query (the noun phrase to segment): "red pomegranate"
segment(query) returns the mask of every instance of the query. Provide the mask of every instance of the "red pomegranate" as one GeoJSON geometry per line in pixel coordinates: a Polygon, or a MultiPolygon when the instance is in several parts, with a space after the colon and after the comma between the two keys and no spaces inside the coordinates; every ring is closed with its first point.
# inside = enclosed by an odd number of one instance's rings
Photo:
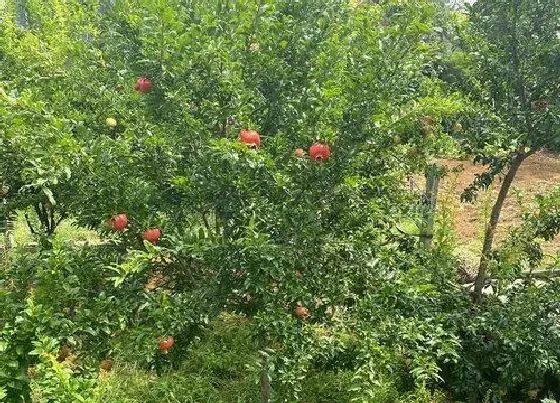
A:
{"type": "Polygon", "coordinates": [[[302,304],[298,304],[295,309],[294,312],[295,316],[299,319],[304,320],[309,316],[309,310],[301,305],[302,304]]]}
{"type": "Polygon", "coordinates": [[[309,154],[311,158],[317,161],[321,161],[329,158],[331,154],[330,148],[327,144],[316,142],[318,143],[313,144],[309,149],[309,154]]]}
{"type": "Polygon", "coordinates": [[[294,155],[299,158],[301,158],[305,156],[305,153],[303,149],[301,148],[296,148],[294,152],[294,155]]]}
{"type": "Polygon", "coordinates": [[[158,228],[151,228],[144,231],[143,235],[143,239],[154,244],[158,241],[161,236],[161,230],[158,228]]]}
{"type": "Polygon", "coordinates": [[[260,145],[261,139],[260,141],[260,136],[257,131],[244,129],[245,130],[241,130],[239,137],[239,141],[246,144],[250,147],[258,148],[260,145]]]}
{"type": "Polygon", "coordinates": [[[128,219],[126,214],[122,213],[116,215],[111,219],[112,223],[112,228],[116,231],[120,232],[124,231],[127,226],[128,222],[128,219]]]}
{"type": "Polygon", "coordinates": [[[160,339],[158,342],[158,344],[159,350],[164,351],[162,352],[167,353],[169,349],[173,346],[174,342],[174,338],[171,336],[170,336],[165,339],[160,339]]]}
{"type": "Polygon", "coordinates": [[[146,93],[152,90],[152,81],[148,79],[145,77],[141,77],[139,78],[138,78],[134,87],[134,90],[139,92],[142,93],[146,93]]]}

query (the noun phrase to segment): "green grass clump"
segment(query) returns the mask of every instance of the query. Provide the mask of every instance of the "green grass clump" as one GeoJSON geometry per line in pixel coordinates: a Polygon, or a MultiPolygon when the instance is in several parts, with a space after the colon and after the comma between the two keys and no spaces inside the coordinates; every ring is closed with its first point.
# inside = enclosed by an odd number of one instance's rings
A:
{"type": "Polygon", "coordinates": [[[258,378],[254,371],[248,369],[249,365],[254,363],[258,356],[256,346],[252,341],[247,320],[240,316],[223,314],[187,349],[178,369],[170,370],[158,378],[155,373],[141,369],[130,363],[125,363],[126,357],[117,358],[117,366],[101,381],[99,402],[131,403],[168,402],[210,402],[214,403],[225,402],[241,402],[245,403],[258,402],[258,378]]]}
{"type": "MultiPolygon", "coordinates": [[[[229,314],[222,314],[186,351],[179,368],[170,370],[159,377],[153,372],[142,369],[132,363],[126,363],[126,356],[116,358],[117,363],[111,372],[101,376],[100,381],[98,402],[131,403],[177,403],[202,402],[223,403],[247,403],[260,402],[259,385],[259,375],[255,370],[259,357],[257,345],[252,339],[249,320],[243,317],[229,314]]],[[[304,381],[300,401],[308,403],[323,403],[328,402],[345,403],[350,401],[348,391],[353,373],[349,371],[333,372],[310,372],[304,381]]]]}
{"type": "Polygon", "coordinates": [[[210,402],[214,403],[227,402],[241,402],[245,403],[257,402],[256,396],[257,386],[250,377],[243,377],[228,380],[216,378],[206,373],[192,373],[185,369],[170,372],[158,378],[153,374],[138,369],[126,368],[118,368],[114,371],[101,382],[99,402],[130,403],[162,403],[166,402],[183,403],[195,403],[210,402]]]}
{"type": "MultiPolygon", "coordinates": [[[[100,242],[99,236],[95,231],[85,228],[77,226],[72,219],[67,219],[62,221],[55,231],[53,240],[55,247],[68,243],[84,243],[95,244],[100,242]]],[[[24,212],[19,212],[14,221],[14,229],[13,234],[16,245],[21,246],[35,243],[38,241],[31,232],[26,222],[24,212]]],[[[39,224],[33,212],[28,214],[34,228],[39,228],[39,224]]],[[[0,243],[4,244],[4,233],[0,232],[0,243]]]]}

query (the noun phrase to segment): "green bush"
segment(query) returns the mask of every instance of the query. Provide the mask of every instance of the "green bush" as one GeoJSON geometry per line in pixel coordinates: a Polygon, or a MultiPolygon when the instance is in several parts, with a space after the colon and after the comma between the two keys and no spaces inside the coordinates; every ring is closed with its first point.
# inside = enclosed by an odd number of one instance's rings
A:
{"type": "Polygon", "coordinates": [[[459,396],[479,399],[490,396],[500,401],[527,400],[527,392],[537,390],[543,399],[551,392],[558,397],[560,391],[559,387],[560,371],[558,349],[560,338],[557,324],[559,311],[558,286],[556,282],[538,285],[532,279],[511,288],[499,298],[488,299],[484,312],[472,313],[460,319],[459,334],[462,340],[461,356],[455,365],[445,365],[444,378],[459,396]]]}

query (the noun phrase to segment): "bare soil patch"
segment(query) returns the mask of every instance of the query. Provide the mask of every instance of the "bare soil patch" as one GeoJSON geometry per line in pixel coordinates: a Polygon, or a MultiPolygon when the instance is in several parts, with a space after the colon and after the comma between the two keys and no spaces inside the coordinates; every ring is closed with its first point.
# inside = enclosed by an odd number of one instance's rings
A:
{"type": "MultiPolygon", "coordinates": [[[[457,173],[450,173],[442,182],[440,190],[440,200],[445,198],[453,200],[454,218],[454,229],[460,245],[475,250],[480,247],[487,217],[499,190],[501,178],[497,179],[489,190],[479,193],[477,200],[473,203],[459,203],[461,193],[473,180],[475,175],[486,170],[485,166],[473,164],[469,161],[461,161],[448,159],[439,161],[451,169],[462,165],[462,171],[457,173]]],[[[534,199],[536,194],[548,192],[553,188],[560,185],[560,158],[556,155],[550,153],[542,152],[529,157],[520,168],[503,208],[498,229],[497,242],[504,239],[512,229],[519,225],[521,221],[521,213],[525,211],[533,211],[536,205],[534,199]]],[[[547,253],[556,253],[560,246],[560,238],[543,245],[547,253]]]]}

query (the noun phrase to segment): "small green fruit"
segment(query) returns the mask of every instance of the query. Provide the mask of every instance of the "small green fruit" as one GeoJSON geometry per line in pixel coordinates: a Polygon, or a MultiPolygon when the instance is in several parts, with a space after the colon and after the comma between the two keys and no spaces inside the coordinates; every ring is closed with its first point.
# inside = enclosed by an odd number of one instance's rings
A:
{"type": "Polygon", "coordinates": [[[110,117],[106,119],[106,125],[110,128],[115,128],[117,125],[117,120],[114,118],[112,118],[110,117]]]}

